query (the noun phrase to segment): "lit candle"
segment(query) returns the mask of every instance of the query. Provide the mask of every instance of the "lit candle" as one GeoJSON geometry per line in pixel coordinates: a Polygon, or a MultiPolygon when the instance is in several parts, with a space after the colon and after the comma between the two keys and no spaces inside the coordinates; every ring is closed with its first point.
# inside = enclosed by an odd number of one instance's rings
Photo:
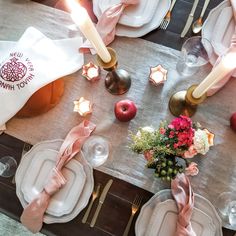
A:
{"type": "Polygon", "coordinates": [[[74,111],[79,113],[81,116],[85,116],[91,113],[92,113],[92,105],[90,101],[85,99],[83,98],[85,97],[81,97],[78,101],[74,101],[74,111]]]}
{"type": "Polygon", "coordinates": [[[87,63],[89,64],[83,65],[82,70],[82,75],[88,80],[92,82],[96,81],[100,79],[100,68],[96,65],[91,62],[87,63]]]}
{"type": "Polygon", "coordinates": [[[207,92],[207,90],[218,82],[229,73],[236,67],[236,62],[235,64],[236,58],[236,53],[228,53],[222,58],[220,62],[209,74],[195,89],[192,94],[193,97],[197,99],[199,98],[207,92]]]}
{"type": "Polygon", "coordinates": [[[159,65],[155,67],[151,67],[150,70],[149,81],[153,83],[156,87],[157,86],[160,84],[164,83],[167,79],[167,70],[165,69],[160,65],[159,65]]]}
{"type": "Polygon", "coordinates": [[[84,35],[90,42],[101,59],[106,63],[110,62],[111,60],[111,56],[106,47],[103,41],[95,27],[90,18],[86,10],[73,0],[67,0],[68,4],[71,10],[71,16],[76,25],[80,28],[80,30],[84,35]]]}

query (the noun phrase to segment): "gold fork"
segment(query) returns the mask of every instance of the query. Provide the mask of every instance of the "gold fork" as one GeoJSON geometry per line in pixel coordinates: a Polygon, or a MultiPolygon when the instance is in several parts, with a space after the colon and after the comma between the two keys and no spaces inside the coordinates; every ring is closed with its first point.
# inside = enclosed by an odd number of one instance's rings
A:
{"type": "Polygon", "coordinates": [[[137,195],[134,200],[132,204],[131,212],[131,216],[130,217],[127,225],[123,234],[123,236],[127,236],[129,232],[132,221],[135,214],[138,210],[140,206],[142,199],[142,197],[137,195]]]}
{"type": "Polygon", "coordinates": [[[171,12],[176,2],[176,0],[173,0],[171,4],[170,8],[164,18],[160,24],[160,28],[164,30],[166,30],[170,22],[171,16],[171,12]]]}
{"type": "Polygon", "coordinates": [[[91,210],[93,204],[96,198],[99,196],[101,184],[97,184],[99,185],[94,190],[92,194],[92,198],[88,207],[82,220],[82,223],[86,223],[88,217],[91,210]]]}

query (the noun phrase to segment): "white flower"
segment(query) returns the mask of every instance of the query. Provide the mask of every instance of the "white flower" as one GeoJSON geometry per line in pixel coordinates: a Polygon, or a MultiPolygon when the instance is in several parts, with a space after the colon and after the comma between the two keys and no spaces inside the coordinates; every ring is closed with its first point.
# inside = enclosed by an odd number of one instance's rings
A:
{"type": "Polygon", "coordinates": [[[195,131],[193,140],[194,146],[194,147],[197,151],[199,153],[205,155],[209,150],[209,145],[207,132],[204,130],[199,129],[195,131]]]}
{"type": "Polygon", "coordinates": [[[137,132],[136,137],[140,138],[141,136],[141,132],[153,133],[154,131],[154,129],[152,127],[148,126],[142,128],[137,132]]]}

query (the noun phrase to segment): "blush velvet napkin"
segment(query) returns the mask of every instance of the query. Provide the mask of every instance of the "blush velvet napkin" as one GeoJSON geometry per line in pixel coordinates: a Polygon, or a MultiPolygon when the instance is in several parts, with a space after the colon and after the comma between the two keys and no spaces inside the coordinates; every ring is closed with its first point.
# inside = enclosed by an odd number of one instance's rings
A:
{"type": "MultiPolygon", "coordinates": [[[[121,0],[121,2],[117,4],[110,7],[103,12],[97,23],[96,28],[99,33],[105,44],[106,45],[108,45],[114,40],[116,32],[116,26],[125,8],[130,5],[135,5],[139,3],[139,0],[121,0]]],[[[93,48],[89,41],[87,39],[84,44],[80,47],[80,51],[83,52],[89,52],[89,50],[93,53],[94,53],[93,48]]]]}
{"type": "MultiPolygon", "coordinates": [[[[217,84],[213,86],[207,91],[207,95],[210,96],[214,94],[226,84],[231,77],[235,72],[235,69],[232,69],[225,77],[220,80],[217,84]]],[[[233,13],[235,24],[235,28],[234,33],[231,40],[231,44],[226,54],[229,53],[236,53],[236,0],[230,0],[233,11],[233,13]]],[[[218,66],[217,65],[221,60],[223,56],[222,56],[220,57],[219,57],[214,66],[218,66]]],[[[214,67],[213,68],[214,70],[214,67]]]]}
{"type": "Polygon", "coordinates": [[[196,236],[196,235],[192,228],[191,223],[190,221],[194,205],[194,195],[188,178],[185,174],[181,173],[183,174],[178,174],[174,180],[172,180],[171,185],[172,194],[174,199],[175,199],[178,209],[178,217],[175,235],[178,236],[196,236]]]}
{"type": "Polygon", "coordinates": [[[80,151],[81,147],[84,142],[90,135],[95,128],[95,124],[85,120],[80,124],[71,129],[71,130],[66,137],[59,151],[59,155],[54,167],[51,173],[51,175],[43,189],[41,193],[31,202],[26,207],[23,212],[21,216],[21,221],[23,225],[27,227],[30,231],[34,233],[39,232],[42,226],[44,214],[50,202],[50,198],[66,184],[66,180],[63,175],[61,171],[66,164],[80,151]]]}

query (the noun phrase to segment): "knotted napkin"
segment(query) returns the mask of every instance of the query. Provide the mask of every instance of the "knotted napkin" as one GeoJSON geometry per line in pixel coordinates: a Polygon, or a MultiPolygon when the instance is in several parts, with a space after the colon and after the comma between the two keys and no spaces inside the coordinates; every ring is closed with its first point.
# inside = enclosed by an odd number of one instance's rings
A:
{"type": "MultiPolygon", "coordinates": [[[[214,94],[221,88],[225,85],[234,73],[235,72],[235,68],[234,68],[223,78],[216,84],[210,88],[207,92],[207,95],[210,96],[214,94]]],[[[235,29],[234,33],[232,37],[230,46],[226,53],[236,53],[236,0],[230,0],[232,7],[234,17],[235,25],[235,29]]],[[[223,57],[225,55],[221,56],[220,56],[216,62],[213,68],[213,70],[215,66],[217,66],[223,57]]]]}
{"type": "MultiPolygon", "coordinates": [[[[114,40],[116,32],[116,26],[125,8],[130,5],[135,5],[139,3],[139,0],[121,0],[121,2],[117,4],[110,7],[103,12],[97,23],[96,28],[105,44],[106,45],[108,45],[114,40]]],[[[80,47],[80,51],[84,52],[88,52],[89,50],[87,49],[90,49],[92,53],[94,53],[92,49],[94,49],[93,48],[89,41],[87,39],[84,44],[80,47]]]]}
{"type": "Polygon", "coordinates": [[[0,126],[4,124],[20,110],[31,96],[39,89],[57,79],[74,72],[81,68],[84,62],[83,54],[78,53],[78,49],[82,44],[82,38],[80,37],[58,40],[53,41],[36,29],[30,26],[22,35],[18,42],[12,42],[0,41],[0,102],[0,126]]]}
{"type": "Polygon", "coordinates": [[[178,174],[174,180],[172,180],[171,185],[172,194],[175,200],[178,207],[178,215],[177,226],[175,235],[178,236],[196,236],[196,235],[192,228],[191,223],[190,221],[194,205],[194,197],[190,182],[188,178],[185,174],[181,173],[183,174],[178,174]]]}
{"type": "Polygon", "coordinates": [[[43,222],[43,217],[46,210],[49,204],[51,198],[53,194],[57,192],[62,186],[66,184],[66,180],[62,174],[62,170],[65,165],[80,151],[81,147],[85,140],[89,137],[91,133],[95,128],[95,124],[88,121],[85,121],[73,128],[71,130],[66,137],[59,151],[59,155],[57,161],[49,179],[41,193],[30,203],[26,207],[23,212],[21,216],[21,220],[22,224],[26,226],[28,229],[34,233],[39,232],[42,226],[43,222]]]}

